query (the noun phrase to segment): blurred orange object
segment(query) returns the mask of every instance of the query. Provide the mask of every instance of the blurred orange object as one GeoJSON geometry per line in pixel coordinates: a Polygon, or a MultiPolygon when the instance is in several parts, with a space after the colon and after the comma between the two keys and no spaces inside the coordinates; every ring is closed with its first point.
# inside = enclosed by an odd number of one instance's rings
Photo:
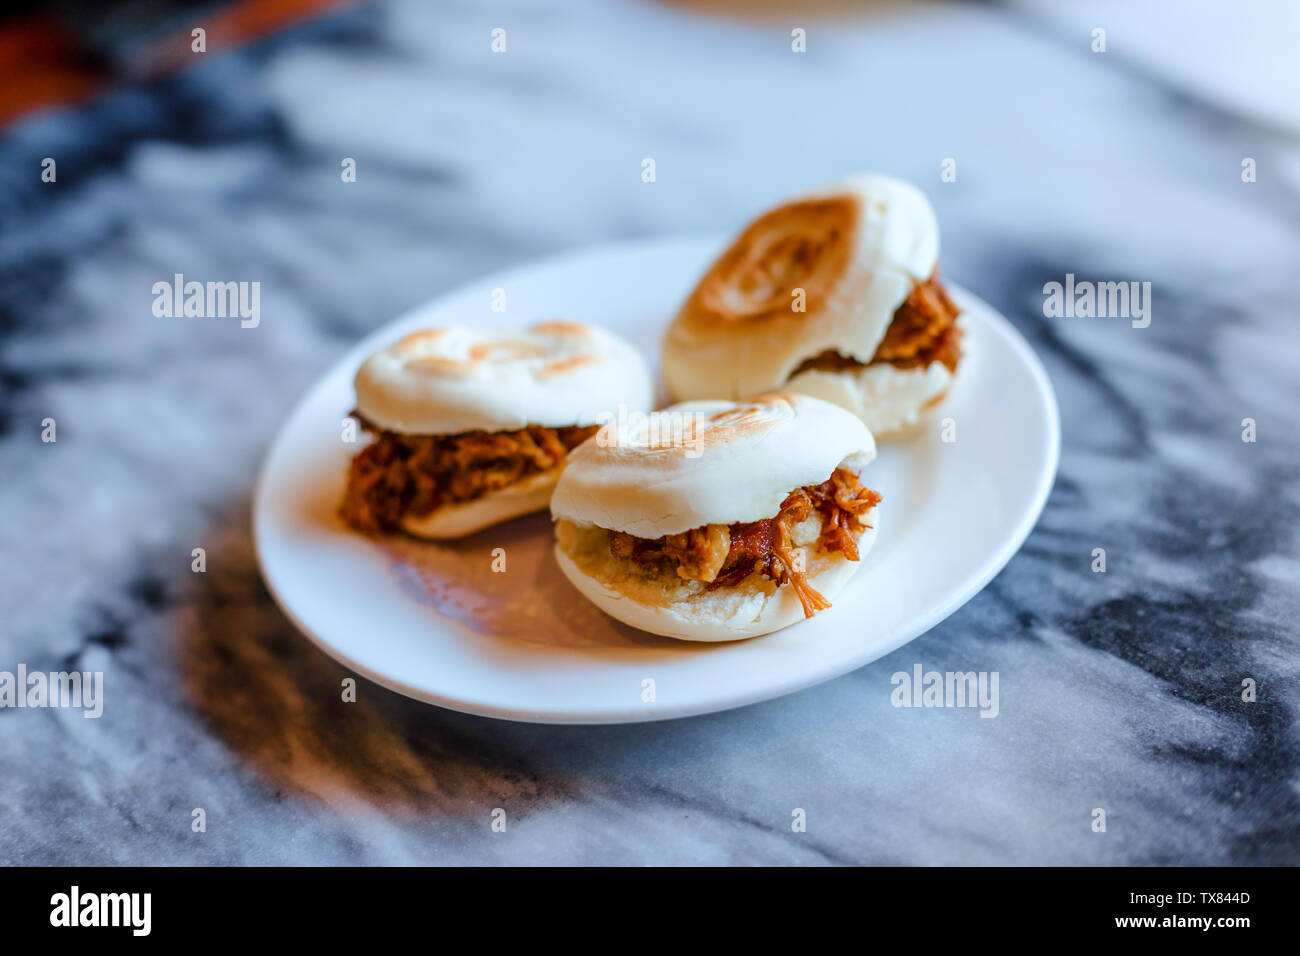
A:
{"type": "Polygon", "coordinates": [[[89,65],[74,36],[58,19],[47,14],[36,14],[0,24],[0,124],[6,124],[24,113],[47,106],[84,101],[107,82],[108,78],[104,71],[89,65]]]}
{"type": "Polygon", "coordinates": [[[193,24],[151,41],[132,57],[130,68],[115,72],[110,65],[87,49],[75,31],[54,13],[39,13],[0,22],[0,126],[36,109],[82,102],[118,82],[148,80],[196,63],[191,47],[191,29],[201,26],[206,32],[206,56],[219,54],[291,23],[353,0],[234,0],[226,6],[195,15],[193,24]]]}

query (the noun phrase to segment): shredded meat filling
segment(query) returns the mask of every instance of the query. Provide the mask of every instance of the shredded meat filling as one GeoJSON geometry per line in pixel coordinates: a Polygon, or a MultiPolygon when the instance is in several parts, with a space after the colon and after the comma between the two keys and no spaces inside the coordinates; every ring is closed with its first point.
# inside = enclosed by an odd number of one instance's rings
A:
{"type": "Polygon", "coordinates": [[[610,552],[617,557],[652,565],[673,564],[679,577],[705,582],[708,590],[736,585],[757,572],[782,585],[791,584],[800,600],[807,618],[831,604],[808,583],[806,568],[791,540],[792,529],[816,513],[821,518],[821,531],[816,545],[824,552],[842,552],[847,560],[859,560],[857,538],[866,527],[861,518],[881,500],[879,494],[863,486],[857,476],[847,469],[839,468],[822,484],[797,488],[784,499],[776,517],[747,523],[712,524],[656,539],[641,538],[619,531],[610,532],[610,552]]]}
{"type": "Polygon", "coordinates": [[[598,426],[553,428],[531,425],[517,431],[477,431],[446,435],[407,435],[380,429],[353,412],[365,430],[374,434],[376,439],[353,458],[340,515],[352,526],[368,534],[397,531],[404,516],[425,516],[442,505],[472,500],[558,466],[567,453],[598,430],[598,426]]]}
{"type": "Polygon", "coordinates": [[[924,367],[938,361],[954,373],[961,355],[961,330],[954,322],[960,311],[934,274],[926,281],[917,285],[896,311],[883,339],[868,364],[833,350],[827,350],[804,361],[792,374],[796,375],[807,370],[843,371],[878,363],[888,363],[902,369],[924,367]]]}

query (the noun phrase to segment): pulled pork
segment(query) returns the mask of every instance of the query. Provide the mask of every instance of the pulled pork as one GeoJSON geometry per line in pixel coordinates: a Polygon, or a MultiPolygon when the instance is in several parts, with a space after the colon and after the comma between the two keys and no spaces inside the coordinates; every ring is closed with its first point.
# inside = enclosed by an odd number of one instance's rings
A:
{"type": "Polygon", "coordinates": [[[869,363],[864,363],[833,350],[827,350],[804,361],[791,375],[814,369],[825,371],[842,371],[878,363],[888,363],[902,369],[922,367],[938,361],[954,373],[961,355],[960,343],[962,333],[955,320],[960,311],[936,277],[932,275],[926,282],[917,284],[896,311],[883,339],[869,363]]]}
{"type": "Polygon", "coordinates": [[[613,556],[651,565],[674,564],[678,577],[706,582],[706,590],[736,585],[757,571],[779,585],[790,584],[801,601],[806,618],[830,606],[830,602],[808,584],[805,565],[797,556],[791,537],[792,529],[816,513],[821,517],[821,530],[816,546],[825,553],[842,552],[847,560],[858,561],[857,536],[867,527],[860,518],[881,500],[881,495],[863,486],[857,476],[847,469],[839,468],[822,484],[797,488],[784,499],[776,517],[747,523],[712,524],[655,539],[644,539],[620,531],[610,531],[610,549],[613,556]]]}
{"type": "Polygon", "coordinates": [[[530,425],[521,430],[492,432],[477,431],[445,435],[406,435],[380,429],[353,412],[363,428],[377,438],[353,458],[340,514],[353,527],[368,534],[399,530],[404,516],[425,516],[442,505],[472,500],[559,465],[569,451],[598,431],[598,426],[553,428],[530,425]]]}

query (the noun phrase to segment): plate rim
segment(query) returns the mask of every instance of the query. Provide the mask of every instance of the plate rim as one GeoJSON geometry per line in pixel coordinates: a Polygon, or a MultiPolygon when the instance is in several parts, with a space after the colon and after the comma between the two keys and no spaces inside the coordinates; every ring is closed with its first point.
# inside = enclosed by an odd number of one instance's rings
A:
{"type": "Polygon", "coordinates": [[[1018,525],[972,586],[904,630],[897,639],[848,656],[816,674],[710,699],[709,704],[682,704],[618,712],[556,711],[537,713],[450,697],[420,689],[360,664],[309,629],[284,600],[267,565],[261,527],[268,508],[270,463],[286,434],[329,377],[353,353],[392,334],[389,330],[438,307],[471,287],[493,277],[541,272],[563,261],[616,252],[623,249],[725,242],[718,234],[684,233],[638,239],[625,239],[586,245],[474,276],[396,315],[350,346],[314,378],[289,409],[266,447],[254,487],[251,512],[252,542],[259,573],[274,603],[301,634],[332,660],[372,682],[408,698],[464,714],[522,723],[591,726],[658,722],[727,711],[793,694],[835,679],[881,659],[933,629],[983,591],[1019,551],[1041,517],[1058,475],[1061,440],[1059,405],[1046,369],[1024,335],[997,309],[958,283],[945,280],[955,297],[977,303],[994,329],[1020,358],[1042,401],[1047,425],[1047,454],[1040,464],[1031,506],[1025,510],[1018,525]]]}

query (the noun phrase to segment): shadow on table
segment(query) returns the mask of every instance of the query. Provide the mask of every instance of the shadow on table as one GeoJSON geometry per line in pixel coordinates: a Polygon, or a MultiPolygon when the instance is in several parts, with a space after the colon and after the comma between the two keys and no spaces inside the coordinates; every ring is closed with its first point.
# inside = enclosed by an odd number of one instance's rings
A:
{"type": "MultiPolygon", "coordinates": [[[[330,803],[353,802],[379,808],[478,820],[508,800],[514,816],[525,815],[530,805],[565,797],[573,779],[640,763],[651,749],[659,767],[703,759],[694,749],[673,744],[684,723],[724,719],[726,715],[652,724],[595,727],[530,725],[459,714],[405,698],[353,674],[313,646],[276,607],[260,577],[249,531],[247,502],[241,502],[220,518],[208,538],[206,574],[192,575],[197,589],[186,603],[195,609],[176,637],[184,694],[205,725],[235,753],[240,762],[278,791],[312,796],[330,803]],[[357,677],[356,702],[342,701],[342,681],[357,677]]],[[[723,734],[712,756],[730,746],[723,734]]]]}

